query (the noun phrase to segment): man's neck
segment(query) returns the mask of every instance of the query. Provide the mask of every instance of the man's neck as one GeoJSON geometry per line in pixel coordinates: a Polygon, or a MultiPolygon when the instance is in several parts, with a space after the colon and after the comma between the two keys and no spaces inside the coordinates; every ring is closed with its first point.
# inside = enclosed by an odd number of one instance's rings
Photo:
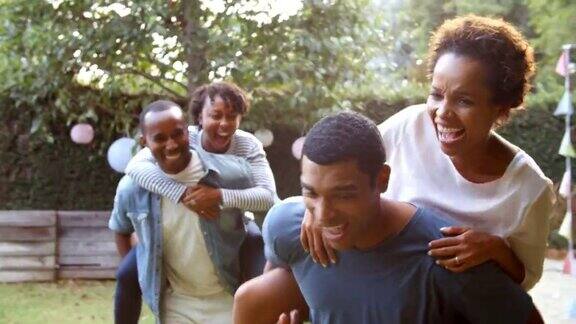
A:
{"type": "Polygon", "coordinates": [[[367,227],[365,238],[362,243],[356,246],[359,250],[365,250],[373,248],[377,246],[383,242],[392,238],[399,234],[407,225],[416,211],[416,207],[410,204],[406,203],[389,200],[381,198],[380,201],[378,213],[374,214],[373,220],[367,227]]]}

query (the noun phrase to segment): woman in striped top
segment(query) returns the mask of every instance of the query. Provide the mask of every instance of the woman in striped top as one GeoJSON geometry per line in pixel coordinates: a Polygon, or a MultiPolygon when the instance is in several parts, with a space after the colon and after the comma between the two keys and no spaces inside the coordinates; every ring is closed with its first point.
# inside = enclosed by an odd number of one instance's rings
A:
{"type": "MultiPolygon", "coordinates": [[[[143,188],[166,197],[175,202],[181,202],[201,217],[212,218],[217,216],[220,208],[236,208],[253,211],[265,211],[273,205],[276,195],[275,182],[262,145],[252,134],[238,129],[242,118],[249,111],[249,104],[243,91],[235,84],[224,82],[215,82],[198,88],[192,95],[189,107],[193,125],[189,126],[190,146],[195,149],[218,154],[231,154],[246,159],[251,166],[254,188],[236,190],[210,187],[202,184],[188,187],[166,176],[157,165],[149,149],[145,148],[139,151],[126,167],[126,173],[143,188]]],[[[141,309],[141,294],[138,281],[135,253],[128,253],[120,265],[117,274],[117,284],[115,300],[115,323],[137,323],[141,309]]],[[[256,265],[264,262],[263,255],[257,255],[256,249],[262,250],[261,238],[254,224],[248,224],[248,235],[241,251],[241,259],[245,258],[250,261],[244,260],[243,276],[247,279],[261,273],[262,269],[256,265]]]]}
{"type": "Polygon", "coordinates": [[[255,187],[242,190],[216,189],[201,185],[189,188],[172,180],[161,172],[148,149],[141,150],[128,164],[126,171],[137,183],[146,189],[164,196],[176,202],[182,202],[195,211],[200,212],[206,212],[220,202],[223,208],[232,207],[253,211],[267,210],[273,205],[276,192],[274,178],[261,143],[250,133],[238,129],[241,119],[248,111],[249,107],[245,96],[241,89],[232,83],[222,82],[218,82],[202,86],[193,93],[190,105],[190,112],[194,126],[189,126],[190,142],[191,146],[213,153],[223,153],[235,155],[246,159],[252,167],[252,174],[255,187]]]}

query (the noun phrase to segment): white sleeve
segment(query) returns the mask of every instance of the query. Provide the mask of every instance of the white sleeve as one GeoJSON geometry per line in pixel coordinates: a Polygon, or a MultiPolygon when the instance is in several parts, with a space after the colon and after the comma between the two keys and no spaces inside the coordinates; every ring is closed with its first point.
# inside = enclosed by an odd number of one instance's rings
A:
{"type": "Polygon", "coordinates": [[[254,184],[254,187],[246,189],[236,190],[221,188],[222,194],[222,202],[224,207],[235,207],[243,210],[256,211],[265,211],[273,206],[276,195],[275,183],[272,171],[270,167],[261,143],[255,138],[250,141],[251,147],[246,158],[251,167],[251,172],[254,184]]]}
{"type": "Polygon", "coordinates": [[[186,191],[186,186],[166,176],[165,174],[155,162],[155,160],[150,150],[146,147],[141,150],[131,159],[126,168],[126,172],[137,184],[150,191],[168,198],[173,202],[178,203],[182,195],[186,191]]]}
{"type": "Polygon", "coordinates": [[[542,274],[545,252],[549,230],[549,224],[555,198],[555,194],[550,186],[546,186],[542,192],[532,204],[527,209],[519,226],[507,239],[512,250],[524,266],[525,272],[525,276],[521,286],[527,291],[533,287],[539,280],[542,274]]]}

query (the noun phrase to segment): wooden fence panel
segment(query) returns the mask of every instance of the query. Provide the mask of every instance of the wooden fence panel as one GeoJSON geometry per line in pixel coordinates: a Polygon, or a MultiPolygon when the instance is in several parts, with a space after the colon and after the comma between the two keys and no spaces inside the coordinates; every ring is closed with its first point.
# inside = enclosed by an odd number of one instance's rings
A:
{"type": "Polygon", "coordinates": [[[91,242],[71,241],[65,242],[60,241],[58,245],[58,254],[60,257],[65,256],[69,256],[73,255],[80,256],[84,256],[103,255],[117,253],[115,242],[91,242]]]}
{"type": "Polygon", "coordinates": [[[0,282],[45,281],[55,279],[57,266],[56,262],[57,216],[55,211],[25,211],[0,211],[0,282]]]}
{"type": "Polygon", "coordinates": [[[108,222],[110,215],[110,211],[58,211],[58,216],[59,226],[63,228],[70,227],[93,227],[108,228],[108,222]]]}
{"type": "Polygon", "coordinates": [[[32,211],[0,211],[0,282],[45,281],[60,278],[95,279],[107,279],[114,278],[116,269],[121,259],[117,253],[114,233],[108,229],[109,211],[32,211]]]}
{"type": "Polygon", "coordinates": [[[56,225],[56,211],[50,211],[29,210],[19,211],[11,210],[9,211],[0,211],[0,227],[22,226],[23,227],[50,227],[56,225]]]}
{"type": "Polygon", "coordinates": [[[56,229],[53,225],[52,227],[0,227],[0,240],[5,242],[8,241],[33,242],[49,241],[54,241],[56,238],[56,229]]]}
{"type": "Polygon", "coordinates": [[[40,281],[52,281],[56,279],[56,274],[54,270],[24,270],[21,269],[17,270],[0,270],[0,282],[17,282],[40,281]]]}
{"type": "Polygon", "coordinates": [[[59,278],[78,278],[101,279],[109,279],[114,278],[116,269],[120,260],[116,250],[114,232],[108,229],[108,222],[110,215],[110,211],[58,211],[59,220],[58,225],[58,256],[57,263],[59,264],[58,275],[59,278]]]}
{"type": "Polygon", "coordinates": [[[104,255],[93,255],[87,256],[69,255],[59,256],[59,264],[61,267],[66,266],[70,267],[79,266],[97,267],[104,268],[116,268],[121,260],[119,254],[114,251],[114,254],[104,255]]]}
{"type": "Polygon", "coordinates": [[[62,242],[114,242],[115,238],[114,232],[108,228],[90,227],[61,227],[59,233],[59,240],[62,242]]]}
{"type": "Polygon", "coordinates": [[[0,257],[11,256],[47,256],[56,254],[56,242],[0,242],[0,257]]]}
{"type": "Polygon", "coordinates": [[[0,258],[0,270],[7,270],[30,269],[35,269],[48,270],[56,268],[56,257],[53,255],[49,256],[9,256],[0,258]]]}
{"type": "Polygon", "coordinates": [[[108,268],[90,267],[82,266],[80,267],[61,267],[57,276],[61,279],[110,279],[115,278],[116,268],[108,268]]]}

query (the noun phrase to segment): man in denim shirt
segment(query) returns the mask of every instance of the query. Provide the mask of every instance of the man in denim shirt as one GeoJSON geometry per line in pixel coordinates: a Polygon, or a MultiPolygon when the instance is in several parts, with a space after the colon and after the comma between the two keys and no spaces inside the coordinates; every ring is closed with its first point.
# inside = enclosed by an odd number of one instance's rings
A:
{"type": "MultiPolygon", "coordinates": [[[[199,217],[184,207],[138,186],[126,175],[119,183],[109,227],[116,232],[119,251],[126,251],[130,234],[136,231],[139,241],[136,249],[139,283],[145,300],[159,322],[186,321],[224,323],[231,321],[232,294],[239,284],[239,271],[238,252],[245,235],[245,229],[241,211],[237,209],[225,209],[214,219],[205,216],[199,217]]],[[[146,107],[141,116],[142,144],[150,148],[160,168],[170,177],[187,184],[202,183],[216,187],[243,189],[251,186],[250,167],[244,159],[228,155],[207,153],[202,150],[190,151],[185,117],[180,108],[174,103],[167,101],[157,101],[146,107]]]]}

